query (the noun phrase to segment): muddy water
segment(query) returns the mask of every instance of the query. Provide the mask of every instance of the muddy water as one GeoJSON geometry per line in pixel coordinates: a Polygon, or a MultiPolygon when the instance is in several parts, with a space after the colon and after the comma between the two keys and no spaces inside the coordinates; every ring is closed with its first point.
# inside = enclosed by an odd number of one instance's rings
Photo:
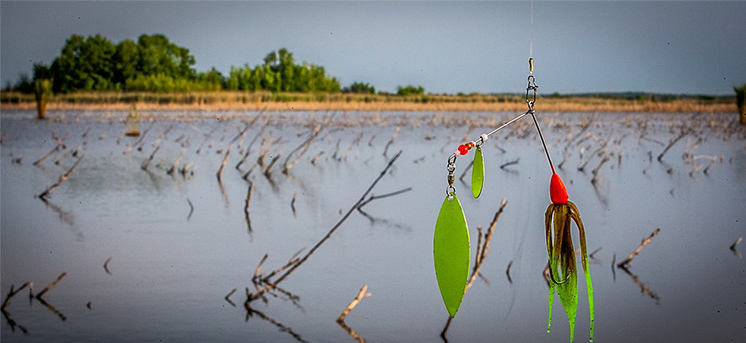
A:
{"type": "MultiPolygon", "coordinates": [[[[42,298],[47,302],[29,301],[27,288],[11,298],[3,320],[2,339],[9,342],[86,341],[134,342],[169,341],[353,342],[354,338],[334,321],[365,284],[370,294],[347,316],[346,325],[363,339],[373,342],[436,342],[448,316],[437,288],[432,262],[432,232],[446,185],[446,158],[466,136],[472,139],[515,115],[511,113],[347,113],[334,116],[287,175],[280,172],[288,154],[308,138],[314,125],[325,121],[327,113],[267,113],[254,123],[255,112],[142,113],[142,138],[123,136],[125,112],[52,112],[48,122],[35,122],[31,112],[3,112],[0,124],[2,293],[31,280],[38,292],[64,272],[66,276],[42,298]],[[381,195],[412,187],[409,192],[373,201],[351,216],[307,261],[279,285],[282,289],[252,303],[252,314],[245,309],[246,287],[253,292],[252,276],[263,255],[269,255],[260,272],[267,273],[285,264],[301,248],[304,254],[343,217],[399,150],[403,153],[371,193],[381,195]],[[72,174],[43,201],[36,197],[72,166],[80,155],[84,157],[72,174]],[[166,173],[184,148],[178,168],[191,163],[186,175],[166,173]],[[32,164],[57,146],[53,131],[66,145],[36,166],[32,164]],[[244,210],[249,181],[254,185],[249,208],[250,229],[244,210]],[[230,150],[220,184],[215,176],[229,146],[230,150]],[[145,171],[141,167],[158,145],[158,151],[145,171]],[[80,146],[79,156],[60,158],[80,146]],[[265,150],[264,167],[253,166],[265,150]],[[234,168],[248,149],[246,164],[234,168]],[[277,161],[263,174],[274,156],[277,161]]],[[[728,247],[746,232],[746,146],[743,129],[735,125],[735,115],[539,114],[542,126],[558,169],[586,225],[589,250],[596,250],[590,265],[595,291],[596,341],[746,341],[746,261],[728,247]],[[631,253],[656,227],[662,230],[633,260],[628,274],[611,266],[631,253]],[[658,162],[657,157],[669,142],[690,129],[658,162]]],[[[548,203],[549,171],[538,138],[526,117],[515,126],[500,132],[485,144],[486,182],[480,199],[468,197],[469,172],[458,182],[472,155],[457,160],[456,184],[471,231],[472,248],[477,247],[477,226],[487,227],[504,197],[508,203],[498,223],[480,276],[468,293],[446,336],[451,342],[508,341],[567,341],[569,333],[566,316],[556,300],[551,333],[546,333],[548,288],[541,273],[546,263],[543,216],[548,203]],[[511,260],[510,283],[505,272],[511,260]]],[[[585,341],[588,336],[588,309],[582,280],[574,340],[585,341]]]]}

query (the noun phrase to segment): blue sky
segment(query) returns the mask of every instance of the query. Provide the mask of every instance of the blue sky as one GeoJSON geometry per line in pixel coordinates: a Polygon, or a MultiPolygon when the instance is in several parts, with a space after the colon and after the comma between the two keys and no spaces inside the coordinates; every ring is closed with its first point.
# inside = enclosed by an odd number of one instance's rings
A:
{"type": "MultiPolygon", "coordinates": [[[[370,83],[380,90],[395,91],[397,86],[420,85],[431,93],[484,92],[520,92],[525,89],[531,32],[529,2],[370,2],[348,1],[320,2],[175,1],[93,2],[68,1],[40,2],[2,0],[0,4],[0,76],[2,84],[17,80],[20,73],[30,73],[33,62],[51,63],[71,34],[90,35],[100,33],[115,43],[127,38],[135,40],[141,34],[163,33],[178,45],[188,48],[195,57],[197,71],[205,71],[214,66],[225,75],[232,65],[259,64],[267,53],[285,46],[300,61],[322,65],[345,86],[355,81],[370,83]]],[[[746,46],[744,42],[746,2],[612,1],[587,2],[535,1],[534,5],[533,52],[537,82],[542,93],[616,92],[629,91],[699,94],[732,94],[732,87],[746,82],[746,46]]]]}

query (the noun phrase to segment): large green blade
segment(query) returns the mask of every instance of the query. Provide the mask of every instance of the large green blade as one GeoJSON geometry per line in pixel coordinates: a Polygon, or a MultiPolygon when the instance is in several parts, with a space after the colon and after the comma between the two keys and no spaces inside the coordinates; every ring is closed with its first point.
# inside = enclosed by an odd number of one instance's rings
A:
{"type": "Polygon", "coordinates": [[[435,227],[433,249],[435,271],[442,298],[450,316],[455,317],[464,296],[470,265],[470,257],[469,234],[465,216],[460,203],[456,195],[452,194],[453,198],[446,197],[440,210],[435,227]]]}
{"type": "Polygon", "coordinates": [[[483,186],[485,170],[482,151],[480,147],[478,147],[475,152],[473,165],[472,170],[471,188],[474,198],[478,198],[480,196],[483,186]]]}

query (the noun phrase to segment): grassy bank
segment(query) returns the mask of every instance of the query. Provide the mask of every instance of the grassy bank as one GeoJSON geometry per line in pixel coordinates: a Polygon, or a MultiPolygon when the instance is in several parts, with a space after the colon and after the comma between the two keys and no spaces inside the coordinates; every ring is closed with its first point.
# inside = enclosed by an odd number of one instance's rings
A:
{"type": "MultiPolygon", "coordinates": [[[[417,95],[409,96],[385,95],[292,93],[244,92],[221,91],[215,92],[170,93],[98,92],[63,94],[54,95],[49,101],[48,110],[128,110],[133,103],[141,110],[346,110],[371,111],[521,111],[526,109],[526,103],[522,95],[417,95]]],[[[708,97],[639,96],[634,97],[601,95],[540,97],[535,104],[536,111],[553,112],[652,112],[681,113],[712,112],[717,113],[737,111],[735,97],[708,97]]],[[[1,92],[0,97],[1,109],[35,109],[34,95],[15,92],[1,92]]]]}

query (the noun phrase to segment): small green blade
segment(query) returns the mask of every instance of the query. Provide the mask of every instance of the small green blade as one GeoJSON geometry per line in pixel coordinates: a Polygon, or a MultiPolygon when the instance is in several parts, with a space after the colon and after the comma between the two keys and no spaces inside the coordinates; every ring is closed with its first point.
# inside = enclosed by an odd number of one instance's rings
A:
{"type": "Polygon", "coordinates": [[[480,147],[478,147],[475,152],[473,165],[472,170],[472,180],[471,188],[474,198],[478,198],[480,196],[483,186],[485,170],[482,151],[480,147]]]}
{"type": "Polygon", "coordinates": [[[450,316],[455,317],[464,296],[470,265],[470,252],[468,226],[460,202],[454,193],[452,199],[446,198],[441,207],[435,227],[433,248],[435,272],[442,298],[450,316]]]}

